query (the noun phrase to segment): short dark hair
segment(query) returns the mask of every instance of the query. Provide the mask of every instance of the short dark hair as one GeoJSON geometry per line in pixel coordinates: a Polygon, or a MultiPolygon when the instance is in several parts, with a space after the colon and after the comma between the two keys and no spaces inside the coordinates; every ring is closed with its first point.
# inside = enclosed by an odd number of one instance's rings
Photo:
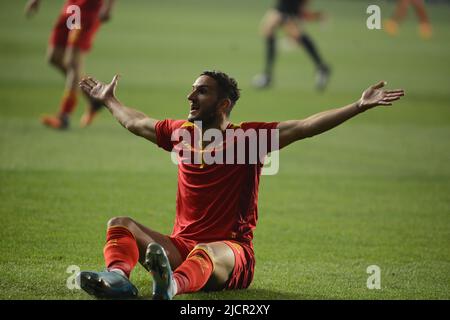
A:
{"type": "Polygon", "coordinates": [[[215,79],[218,85],[220,98],[227,98],[231,100],[233,106],[237,101],[240,97],[240,90],[238,87],[237,81],[233,78],[224,73],[219,71],[214,70],[212,71],[206,71],[202,72],[200,76],[205,75],[215,79]]]}

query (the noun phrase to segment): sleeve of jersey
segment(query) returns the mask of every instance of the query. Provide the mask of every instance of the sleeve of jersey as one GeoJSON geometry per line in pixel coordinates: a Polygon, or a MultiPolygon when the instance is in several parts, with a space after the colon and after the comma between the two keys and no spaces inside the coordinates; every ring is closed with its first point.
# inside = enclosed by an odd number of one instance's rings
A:
{"type": "Polygon", "coordinates": [[[273,151],[279,150],[279,138],[277,126],[278,126],[279,122],[244,122],[239,126],[245,131],[251,129],[256,130],[258,139],[258,144],[260,147],[265,144],[266,148],[266,152],[269,153],[273,151]]]}
{"type": "Polygon", "coordinates": [[[172,151],[173,147],[173,143],[171,139],[173,131],[180,127],[184,122],[179,120],[166,119],[157,122],[155,126],[157,145],[161,148],[167,151],[172,151]]]}

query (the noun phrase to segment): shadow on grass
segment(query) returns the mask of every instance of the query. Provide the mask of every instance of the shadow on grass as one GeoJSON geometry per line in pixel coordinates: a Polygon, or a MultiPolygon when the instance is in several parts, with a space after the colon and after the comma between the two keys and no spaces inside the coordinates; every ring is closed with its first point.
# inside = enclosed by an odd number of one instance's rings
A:
{"type": "MultiPolygon", "coordinates": [[[[331,297],[319,296],[303,295],[299,293],[284,292],[275,290],[257,288],[251,289],[239,290],[231,290],[212,292],[200,292],[180,295],[173,298],[176,300],[187,300],[185,301],[194,300],[323,300],[334,299],[331,297]]],[[[126,299],[119,299],[122,300],[151,300],[152,298],[151,294],[148,289],[140,292],[138,298],[126,299]]],[[[98,300],[88,294],[84,294],[75,298],[76,299],[91,300],[98,300]]],[[[99,299],[102,300],[110,300],[108,299],[99,299]]]]}
{"type": "MultiPolygon", "coordinates": [[[[187,294],[180,295],[175,297],[176,300],[299,300],[320,299],[324,299],[324,297],[317,297],[307,296],[299,294],[279,291],[274,290],[264,289],[257,288],[257,289],[236,290],[232,290],[213,292],[202,292],[187,294]]],[[[151,295],[146,293],[137,298],[140,300],[144,300],[151,299],[151,295]]]]}

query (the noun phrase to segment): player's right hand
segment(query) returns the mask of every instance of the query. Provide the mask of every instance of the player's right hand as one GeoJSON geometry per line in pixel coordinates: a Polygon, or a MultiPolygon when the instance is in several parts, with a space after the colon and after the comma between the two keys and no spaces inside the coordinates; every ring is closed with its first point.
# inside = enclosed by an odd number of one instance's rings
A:
{"type": "Polygon", "coordinates": [[[26,5],[25,8],[25,14],[27,18],[29,18],[36,14],[38,10],[40,2],[40,0],[29,0],[26,5]]]}
{"type": "Polygon", "coordinates": [[[115,90],[119,77],[118,75],[115,75],[111,82],[108,84],[103,83],[91,77],[83,78],[79,84],[82,90],[89,96],[93,99],[97,100],[105,104],[109,99],[115,98],[115,90]]]}

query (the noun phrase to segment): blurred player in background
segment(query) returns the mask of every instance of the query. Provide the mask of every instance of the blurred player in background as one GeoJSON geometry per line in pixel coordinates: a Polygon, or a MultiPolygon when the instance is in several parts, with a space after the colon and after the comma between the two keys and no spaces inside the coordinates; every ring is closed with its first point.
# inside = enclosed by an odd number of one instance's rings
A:
{"type": "MultiPolygon", "coordinates": [[[[91,48],[94,37],[101,23],[110,20],[112,8],[115,0],[67,0],[54,27],[49,41],[48,54],[48,59],[49,63],[61,72],[65,78],[65,88],[62,100],[61,100],[58,113],[53,116],[44,116],[41,120],[43,124],[49,127],[57,129],[67,129],[69,125],[69,117],[76,107],[78,86],[82,73],[84,59],[91,48]],[[73,5],[79,6],[81,12],[80,19],[81,24],[79,29],[69,29],[67,22],[74,12],[67,9],[73,5]]],[[[92,121],[95,115],[102,107],[101,103],[86,96],[88,103],[88,107],[80,122],[81,127],[88,126],[92,121]]],[[[40,4],[40,0],[29,0],[25,8],[26,15],[29,17],[36,13],[40,4]]]]}
{"type": "Polygon", "coordinates": [[[262,21],[262,33],[265,39],[265,66],[264,73],[257,75],[254,79],[254,85],[259,88],[269,87],[273,79],[273,69],[276,57],[276,32],[279,27],[282,27],[285,33],[293,40],[304,48],[311,58],[315,65],[317,71],[316,80],[316,86],[318,90],[324,90],[328,82],[330,70],[322,58],[312,39],[305,33],[302,26],[300,26],[300,22],[305,21],[318,21],[323,19],[322,12],[312,12],[307,9],[308,0],[278,0],[275,8],[269,9],[262,21]]]}
{"type": "Polygon", "coordinates": [[[385,30],[391,35],[397,35],[400,23],[403,21],[407,13],[409,6],[412,5],[415,9],[417,16],[419,20],[419,33],[421,37],[425,39],[429,39],[432,35],[432,29],[431,24],[426,11],[425,6],[424,0],[397,0],[397,4],[396,9],[393,15],[390,19],[385,22],[385,30]]]}
{"type": "Polygon", "coordinates": [[[252,283],[255,264],[253,245],[253,231],[256,227],[258,216],[258,188],[265,155],[297,141],[323,133],[376,106],[388,106],[405,94],[402,90],[383,90],[384,82],[380,82],[364,91],[360,99],[346,106],[322,112],[305,119],[276,122],[245,122],[235,126],[230,120],[230,115],[240,97],[237,82],[224,73],[216,71],[205,71],[195,80],[187,97],[189,104],[187,119],[174,120],[170,119],[157,120],[124,105],[116,98],[115,91],[118,81],[118,75],[108,85],[92,78],[83,79],[80,84],[81,88],[94,99],[102,102],[120,124],[134,134],[150,141],[168,152],[177,151],[180,144],[187,155],[196,154],[202,158],[195,163],[186,158],[178,159],[178,181],[175,224],[171,235],[162,234],[143,225],[129,217],[115,217],[108,221],[104,255],[107,271],[82,271],[77,276],[78,284],[88,293],[100,298],[116,298],[137,297],[138,291],[128,278],[138,261],[153,275],[153,299],[172,299],[175,295],[206,290],[245,289],[252,283]],[[204,159],[223,150],[231,153],[231,162],[228,154],[218,162],[209,162],[204,159]],[[196,129],[202,136],[215,131],[213,147],[209,147],[212,138],[195,140],[196,129]],[[246,155],[243,162],[236,161],[239,155],[246,155]],[[250,161],[256,153],[259,153],[258,161],[250,161]],[[248,139],[256,143],[239,144],[248,139]],[[264,150],[252,148],[248,145],[258,146],[264,150]]]}

